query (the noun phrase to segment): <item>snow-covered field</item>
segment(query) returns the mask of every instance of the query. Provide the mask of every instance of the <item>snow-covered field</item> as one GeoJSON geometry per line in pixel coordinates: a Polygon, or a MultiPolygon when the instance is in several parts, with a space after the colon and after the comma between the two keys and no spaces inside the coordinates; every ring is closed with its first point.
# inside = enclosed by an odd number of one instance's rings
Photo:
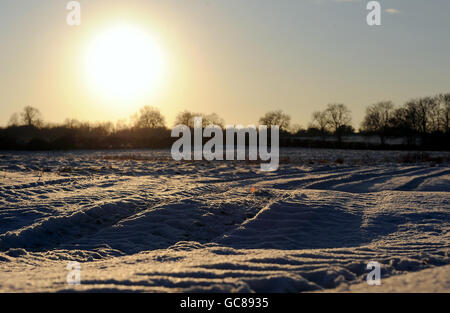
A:
{"type": "Polygon", "coordinates": [[[283,151],[279,171],[261,173],[259,164],[242,162],[171,162],[169,151],[129,151],[46,153],[28,153],[0,152],[0,292],[74,291],[229,292],[375,291],[437,291],[450,292],[450,172],[449,153],[429,153],[437,162],[399,163],[401,152],[292,149],[283,151]],[[366,266],[371,260],[381,263],[382,286],[369,287],[365,281],[368,272],[366,266]],[[76,261],[81,263],[81,285],[67,285],[68,261],[76,261]]]}

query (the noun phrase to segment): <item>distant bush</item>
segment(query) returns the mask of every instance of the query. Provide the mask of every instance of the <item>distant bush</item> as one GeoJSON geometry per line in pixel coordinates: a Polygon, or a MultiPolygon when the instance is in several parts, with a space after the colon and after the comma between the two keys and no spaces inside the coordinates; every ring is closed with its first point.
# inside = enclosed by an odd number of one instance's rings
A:
{"type": "Polygon", "coordinates": [[[399,157],[399,163],[411,163],[426,162],[430,162],[438,164],[440,164],[446,161],[444,157],[441,156],[437,157],[432,157],[429,153],[423,152],[415,152],[417,153],[412,153],[404,154],[399,157]]]}
{"type": "Polygon", "coordinates": [[[345,161],[341,158],[339,158],[335,160],[335,163],[338,164],[343,164],[344,162],[345,161]]]}

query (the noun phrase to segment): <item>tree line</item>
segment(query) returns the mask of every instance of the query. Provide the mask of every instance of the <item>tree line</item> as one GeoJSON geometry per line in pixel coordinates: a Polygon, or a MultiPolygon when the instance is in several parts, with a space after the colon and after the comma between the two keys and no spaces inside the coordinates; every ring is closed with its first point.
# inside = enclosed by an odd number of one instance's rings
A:
{"type": "MultiPolygon", "coordinates": [[[[156,107],[145,106],[132,116],[130,124],[120,120],[115,124],[110,122],[96,123],[81,122],[73,119],[68,119],[62,124],[45,123],[39,110],[27,105],[20,113],[13,113],[6,128],[0,128],[0,149],[23,149],[36,150],[59,149],[115,149],[138,148],[159,148],[170,147],[175,139],[171,137],[164,117],[156,107]]],[[[398,108],[390,101],[383,101],[368,106],[358,133],[363,136],[378,136],[380,143],[377,148],[389,148],[386,144],[388,138],[403,138],[407,144],[397,148],[421,148],[449,150],[450,128],[450,93],[410,100],[398,108]]],[[[269,111],[258,120],[259,124],[269,126],[278,125],[280,129],[280,143],[285,146],[335,147],[344,148],[374,148],[374,144],[362,143],[356,145],[343,142],[343,137],[357,134],[352,125],[351,112],[345,104],[336,103],[327,105],[324,110],[314,112],[307,128],[291,123],[291,117],[281,110],[269,111]],[[330,137],[336,138],[333,142],[328,142],[330,137]]],[[[224,120],[215,113],[209,114],[196,113],[185,110],[176,116],[175,125],[182,124],[194,128],[194,117],[202,116],[203,127],[213,124],[225,128],[224,120]]]]}

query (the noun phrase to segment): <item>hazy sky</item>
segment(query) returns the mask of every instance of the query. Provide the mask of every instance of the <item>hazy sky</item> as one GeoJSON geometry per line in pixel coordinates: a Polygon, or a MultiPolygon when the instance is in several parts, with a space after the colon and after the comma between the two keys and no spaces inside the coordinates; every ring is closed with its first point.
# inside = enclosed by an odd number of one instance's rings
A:
{"type": "Polygon", "coordinates": [[[123,0],[80,0],[82,11],[81,26],[69,27],[66,23],[66,0],[0,0],[0,92],[1,108],[0,125],[5,125],[12,114],[29,105],[39,108],[46,121],[61,122],[67,118],[95,121],[116,120],[129,117],[142,105],[149,104],[159,108],[171,126],[177,112],[186,109],[197,112],[209,113],[216,112],[229,124],[253,124],[268,110],[281,109],[290,114],[295,122],[307,127],[313,111],[323,109],[327,103],[339,102],[347,104],[353,113],[353,125],[358,128],[366,106],[376,101],[391,99],[398,105],[411,98],[450,91],[450,0],[382,0],[382,27],[369,27],[366,23],[366,0],[123,0]],[[89,43],[97,33],[124,21],[136,25],[152,36],[159,44],[167,61],[165,73],[160,85],[147,98],[134,101],[113,101],[92,92],[80,65],[80,59],[89,43]]]}

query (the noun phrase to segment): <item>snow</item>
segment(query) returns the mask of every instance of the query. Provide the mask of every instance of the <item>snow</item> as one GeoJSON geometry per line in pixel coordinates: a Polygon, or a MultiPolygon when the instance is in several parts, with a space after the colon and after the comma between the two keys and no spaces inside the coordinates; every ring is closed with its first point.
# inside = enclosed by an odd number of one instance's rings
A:
{"type": "Polygon", "coordinates": [[[422,270],[418,272],[414,272],[390,277],[383,281],[382,285],[378,286],[370,286],[366,283],[362,283],[351,285],[344,284],[338,288],[326,291],[328,292],[352,292],[365,293],[369,292],[384,293],[404,293],[408,292],[417,293],[441,293],[445,292],[448,293],[450,289],[450,265],[436,267],[422,270]]]}
{"type": "MultiPolygon", "coordinates": [[[[55,291],[239,292],[368,291],[386,292],[407,291],[449,291],[450,201],[450,164],[445,162],[399,163],[401,152],[389,151],[369,151],[290,149],[282,151],[280,169],[275,172],[260,172],[259,164],[246,162],[176,162],[171,160],[169,151],[94,151],[39,153],[0,152],[0,291],[24,292],[55,291]],[[370,286],[364,281],[368,272],[366,266],[371,260],[381,263],[382,286],[370,286]],[[81,285],[66,284],[67,265],[70,260],[81,263],[81,285]]],[[[430,152],[431,156],[449,160],[449,153],[430,152]]]]}

